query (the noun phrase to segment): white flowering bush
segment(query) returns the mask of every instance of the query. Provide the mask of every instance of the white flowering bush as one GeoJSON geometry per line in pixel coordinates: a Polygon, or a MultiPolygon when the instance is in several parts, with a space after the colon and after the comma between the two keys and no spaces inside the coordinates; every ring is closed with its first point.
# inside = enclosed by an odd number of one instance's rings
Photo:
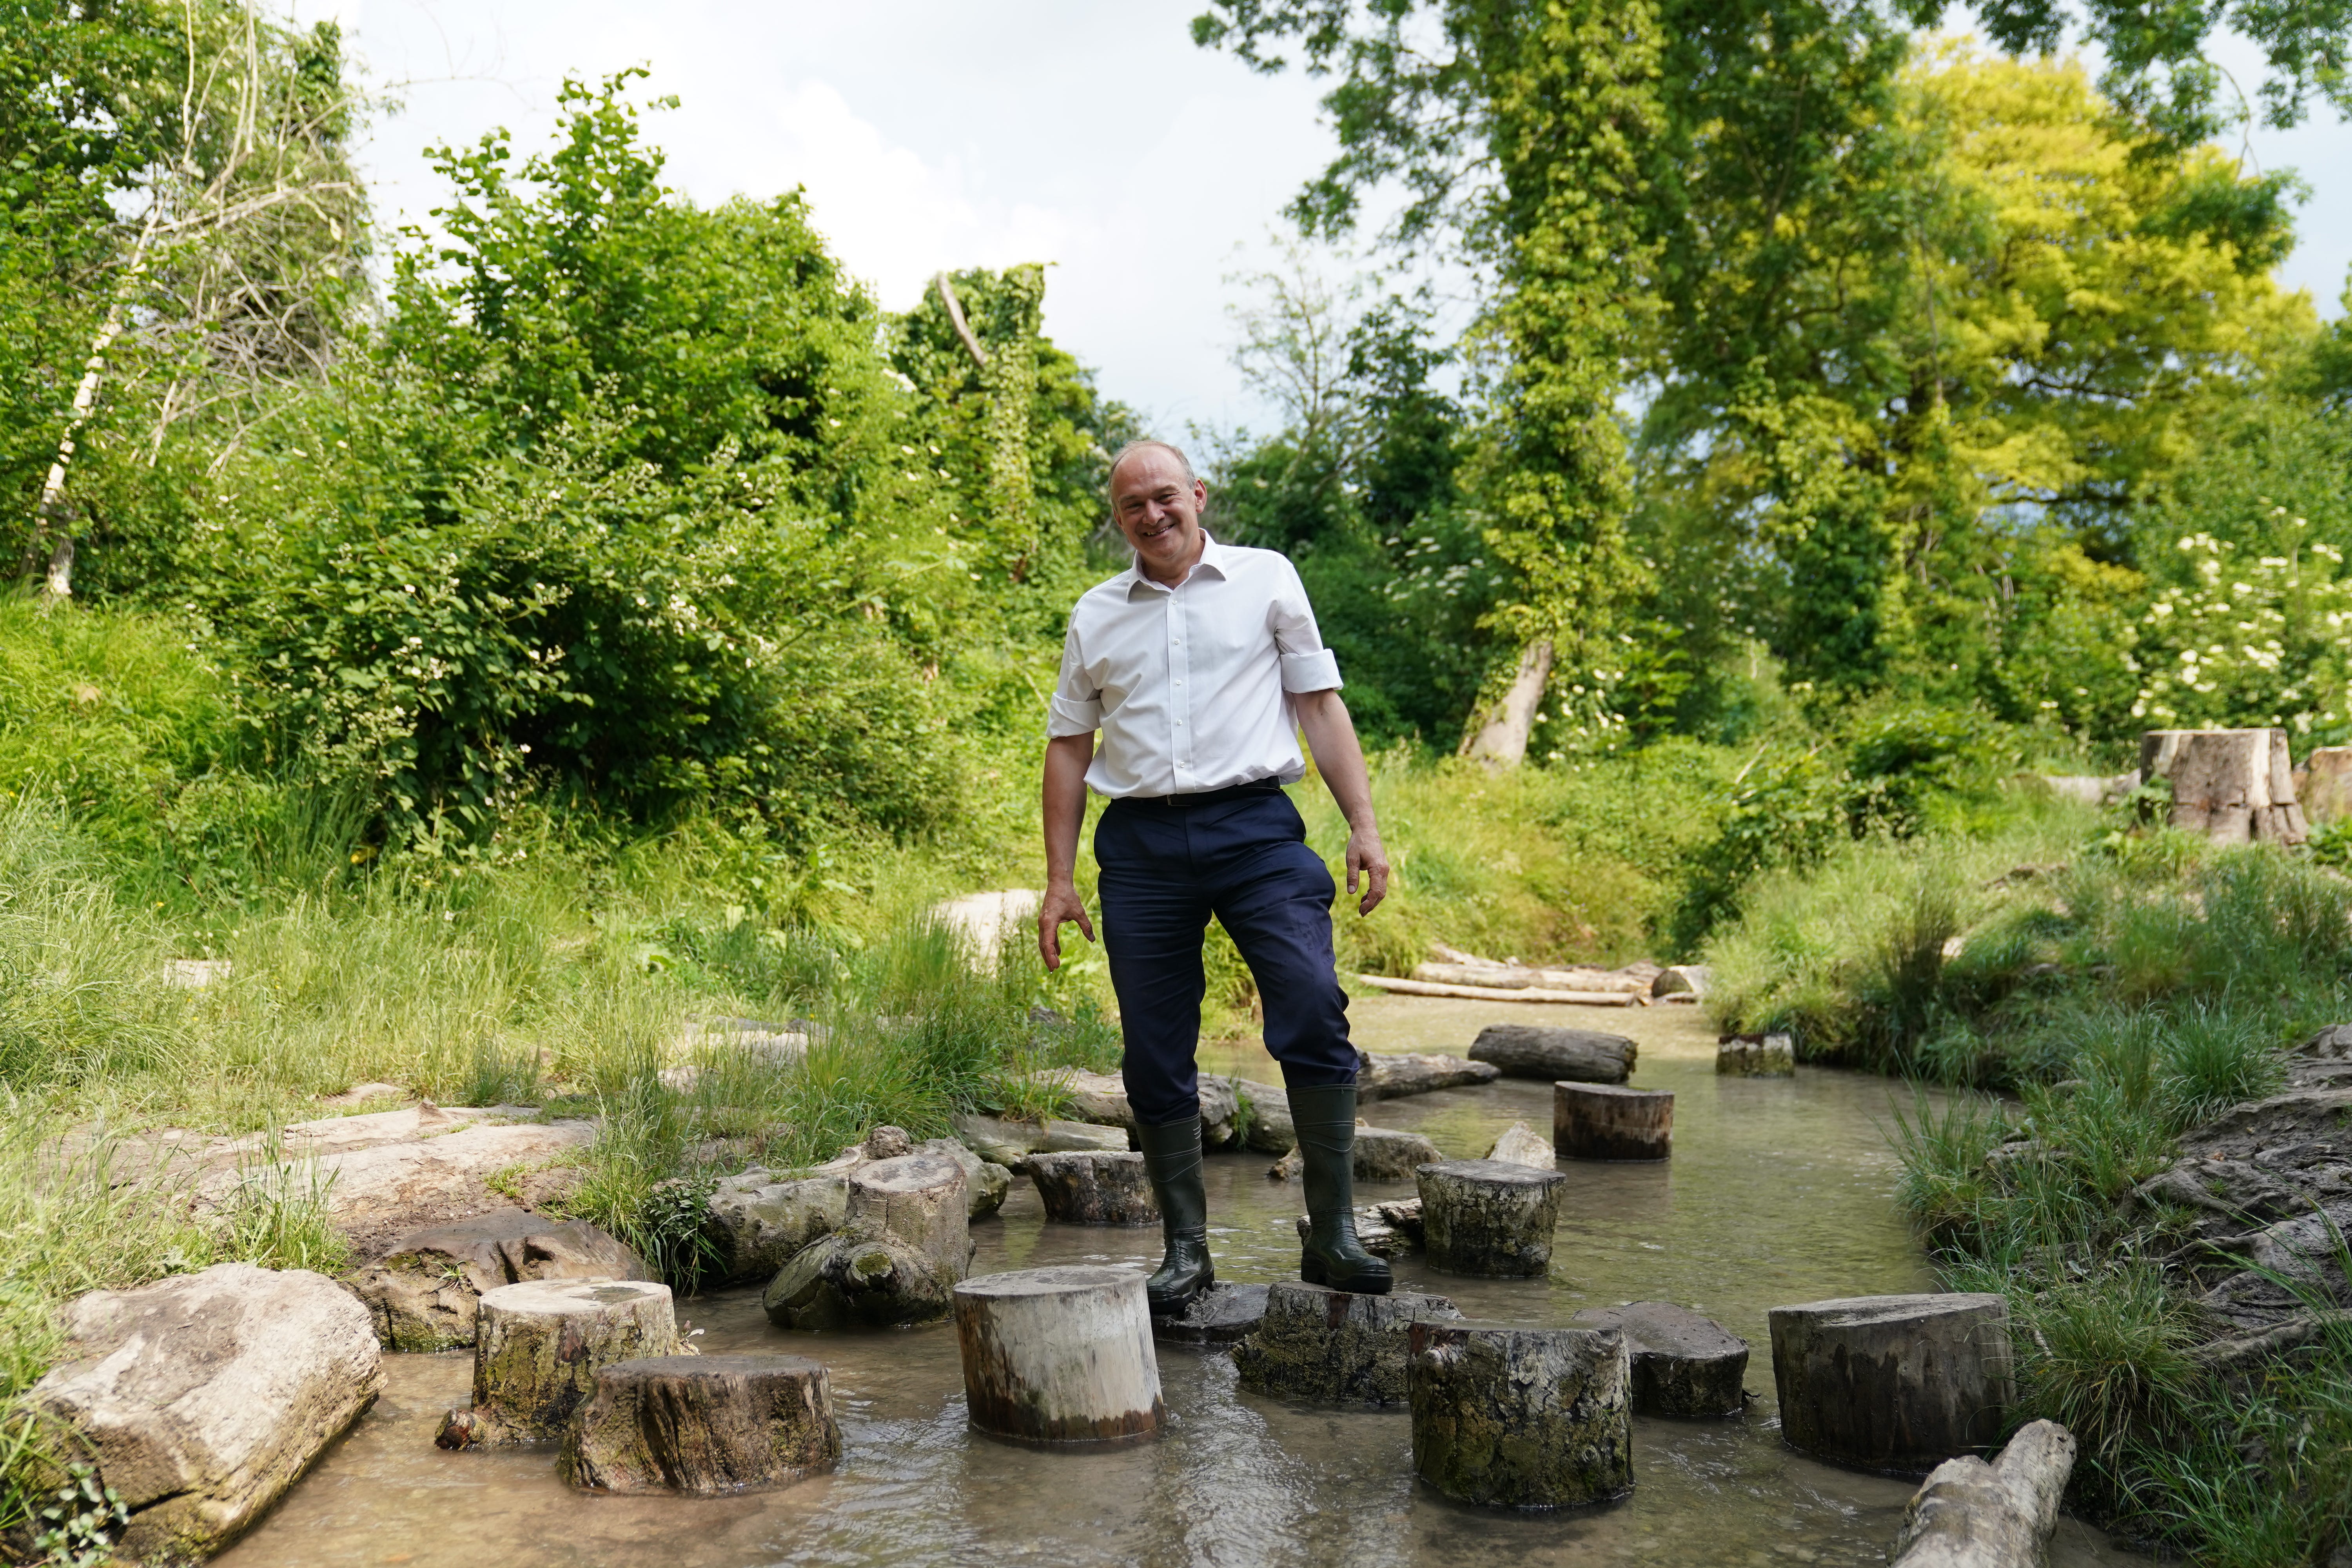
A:
{"type": "Polygon", "coordinates": [[[2347,700],[2347,636],[2352,636],[2352,581],[2345,577],[2343,548],[2317,536],[2308,521],[2264,500],[2265,516],[2253,532],[2263,542],[2240,542],[2200,531],[2182,535],[2175,545],[2186,572],[2158,591],[2143,619],[2137,658],[2143,675],[2133,714],[2155,729],[2280,725],[2303,743],[2336,744],[2352,733],[2352,700],[2347,700]]]}

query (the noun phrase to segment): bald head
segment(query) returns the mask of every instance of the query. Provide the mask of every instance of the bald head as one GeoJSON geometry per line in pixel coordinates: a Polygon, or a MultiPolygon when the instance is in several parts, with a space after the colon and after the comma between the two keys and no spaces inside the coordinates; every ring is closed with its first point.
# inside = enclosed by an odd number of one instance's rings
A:
{"type": "Polygon", "coordinates": [[[1186,454],[1172,444],[1154,438],[1143,438],[1127,442],[1113,457],[1109,471],[1108,491],[1115,506],[1121,468],[1130,459],[1148,452],[1156,452],[1172,459],[1187,483],[1195,482],[1195,474],[1186,454]]]}

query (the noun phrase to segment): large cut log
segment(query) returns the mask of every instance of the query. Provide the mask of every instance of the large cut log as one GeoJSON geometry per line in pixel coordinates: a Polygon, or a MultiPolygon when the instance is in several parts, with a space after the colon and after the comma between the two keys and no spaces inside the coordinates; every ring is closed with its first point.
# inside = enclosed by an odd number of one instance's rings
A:
{"type": "Polygon", "coordinates": [[[1265,1285],[1236,1285],[1221,1282],[1212,1285],[1193,1298],[1181,1315],[1151,1318],[1152,1333],[1158,1341],[1186,1345],[1226,1345],[1241,1340],[1256,1330],[1263,1319],[1268,1287],[1265,1285]]]}
{"type": "Polygon", "coordinates": [[[2141,773],[2147,779],[2166,778],[2172,789],[2171,825],[2228,844],[2261,840],[2291,845],[2304,843],[2308,832],[2294,791],[2289,743],[2284,729],[2146,731],[2141,742],[2141,773]]]}
{"type": "Polygon", "coordinates": [[[1494,1064],[1507,1076],[1557,1082],[1624,1083],[1636,1064],[1639,1047],[1628,1037],[1598,1032],[1522,1025],[1491,1025],[1482,1029],[1469,1053],[1471,1059],[1494,1064]]]}
{"type": "Polygon", "coordinates": [[[629,1360],[598,1369],[593,1396],[578,1411],[565,1438],[564,1470],[574,1486],[607,1492],[668,1491],[709,1497],[785,1484],[834,1467],[843,1451],[825,1367],[796,1356],[677,1354],[629,1360]]]}
{"type": "Polygon", "coordinates": [[[1625,1334],[1633,1358],[1633,1409],[1641,1415],[1688,1418],[1721,1417],[1740,1415],[1745,1405],[1744,1375],[1749,1358],[1749,1345],[1708,1318],[1670,1302],[1636,1301],[1619,1308],[1580,1310],[1570,1321],[1579,1326],[1616,1328],[1625,1334]]]}
{"type": "Polygon", "coordinates": [[[1623,972],[1586,967],[1560,968],[1503,964],[1425,962],[1416,965],[1411,977],[1416,981],[1505,989],[1539,988],[1555,990],[1637,995],[1648,994],[1654,980],[1648,975],[1638,977],[1623,972]]]}
{"type": "Polygon", "coordinates": [[[1672,1091],[1643,1091],[1612,1085],[1562,1082],[1555,1084],[1554,1149],[1559,1157],[1599,1161],[1655,1161],[1670,1157],[1674,1101],[1672,1091]]]}
{"type": "Polygon", "coordinates": [[[516,1208],[500,1208],[457,1222],[409,1233],[384,1258],[349,1275],[345,1283],[369,1309],[379,1338],[385,1347],[401,1352],[435,1352],[474,1344],[480,1297],[486,1291],[529,1279],[643,1279],[650,1277],[638,1255],[588,1221],[560,1221],[516,1208]]]}
{"type": "Polygon", "coordinates": [[[481,1296],[471,1408],[448,1413],[435,1441],[445,1448],[544,1440],[561,1436],[576,1409],[592,1394],[596,1370],[615,1362],[673,1353],[677,1341],[671,1292],[666,1285],[646,1281],[530,1281],[499,1288],[481,1296]]]}
{"type": "Polygon", "coordinates": [[[1432,1268],[1456,1274],[1500,1278],[1539,1278],[1549,1270],[1555,1231],[1568,1180],[1557,1171],[1489,1158],[1425,1164],[1417,1172],[1427,1259],[1432,1268]]]}
{"type": "Polygon", "coordinates": [[[1142,1276],[1129,1270],[1059,1266],[970,1279],[954,1288],[955,1313],[969,1415],[974,1426],[992,1435],[1034,1443],[1099,1442],[1143,1437],[1157,1431],[1165,1416],[1142,1276]]]}
{"type": "Polygon", "coordinates": [[[1892,1559],[1895,1568],[2041,1568],[2076,1455],[2076,1441],[2064,1426],[2039,1419],[2020,1429],[1991,1465],[1971,1455],[1951,1459],[1937,1467],[1910,1500],[1892,1559]]]}
{"type": "Polygon", "coordinates": [[[1443,1054],[1426,1053],[1394,1054],[1359,1052],[1359,1103],[1378,1100],[1394,1100],[1451,1088],[1474,1086],[1493,1081],[1502,1075],[1496,1066],[1443,1054]]]}
{"type": "Polygon", "coordinates": [[[2014,1401],[2006,1300],[1994,1293],[1950,1293],[1841,1299],[1772,1309],[1769,1314],[1775,1377],[1784,1438],[1793,1447],[1831,1462],[1880,1473],[1919,1475],[1948,1458],[1982,1451],[1997,1440],[2007,1407],[2014,1401]]]}
{"type": "Polygon", "coordinates": [[[1036,1186],[1049,1219],[1065,1224],[1139,1226],[1159,1224],[1160,1215],[1152,1197],[1143,1155],[1137,1152],[1034,1153],[1024,1166],[1036,1186]]]}
{"type": "Polygon", "coordinates": [[[364,1308],[335,1282],[306,1270],[271,1271],[236,1262],[131,1290],[94,1292],[74,1300],[62,1313],[67,1338],[58,1362],[31,1390],[30,1405],[73,1435],[62,1446],[87,1453],[104,1486],[120,1494],[130,1519],[118,1548],[125,1557],[156,1563],[212,1554],[257,1520],[371,1404],[383,1384],[380,1347],[364,1308]]]}
{"type": "Polygon", "coordinates": [[[1234,1347],[1241,1387],[1253,1393],[1287,1398],[1375,1405],[1401,1405],[1406,1397],[1407,1335],[1414,1320],[1460,1320],[1461,1314],[1445,1297],[1400,1290],[1386,1296],[1355,1295],[1291,1279],[1269,1285],[1264,1315],[1256,1331],[1234,1347]]]}
{"type": "Polygon", "coordinates": [[[1427,982],[1360,973],[1353,977],[1363,984],[1395,994],[1468,999],[1610,1007],[1638,1005],[1643,998],[1637,993],[1570,991],[1535,986],[1520,988],[1469,985],[1427,982]]]}
{"type": "Polygon", "coordinates": [[[1517,1508],[1575,1506],[1622,1497],[1633,1489],[1630,1367],[1625,1337],[1609,1329],[1523,1329],[1472,1322],[1421,1321],[1410,1329],[1408,1377],[1413,1458],[1416,1473],[1447,1496],[1469,1503],[1517,1508]]]}

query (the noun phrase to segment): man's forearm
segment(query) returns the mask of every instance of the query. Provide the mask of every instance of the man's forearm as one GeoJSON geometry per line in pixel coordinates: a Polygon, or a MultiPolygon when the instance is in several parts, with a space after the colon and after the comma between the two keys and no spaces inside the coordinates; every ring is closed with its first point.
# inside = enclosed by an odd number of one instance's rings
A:
{"type": "Polygon", "coordinates": [[[1294,700],[1299,723],[1308,743],[1316,767],[1346,819],[1355,827],[1372,825],[1374,817],[1368,768],[1349,715],[1337,689],[1307,694],[1294,700]]]}
{"type": "Polygon", "coordinates": [[[1074,882],[1078,842],[1085,811],[1086,774],[1094,752],[1094,736],[1090,733],[1049,740],[1044,765],[1042,814],[1048,887],[1066,886],[1074,882]]]}

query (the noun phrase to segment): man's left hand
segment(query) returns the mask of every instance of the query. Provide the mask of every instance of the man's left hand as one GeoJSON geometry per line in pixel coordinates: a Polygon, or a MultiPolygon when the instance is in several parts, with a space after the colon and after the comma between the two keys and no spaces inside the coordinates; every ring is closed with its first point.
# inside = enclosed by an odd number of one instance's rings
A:
{"type": "Polygon", "coordinates": [[[1360,914],[1369,914],[1386,896],[1391,868],[1377,829],[1369,824],[1353,827],[1346,848],[1347,889],[1350,895],[1358,892],[1360,875],[1365,887],[1359,906],[1360,914]]]}

